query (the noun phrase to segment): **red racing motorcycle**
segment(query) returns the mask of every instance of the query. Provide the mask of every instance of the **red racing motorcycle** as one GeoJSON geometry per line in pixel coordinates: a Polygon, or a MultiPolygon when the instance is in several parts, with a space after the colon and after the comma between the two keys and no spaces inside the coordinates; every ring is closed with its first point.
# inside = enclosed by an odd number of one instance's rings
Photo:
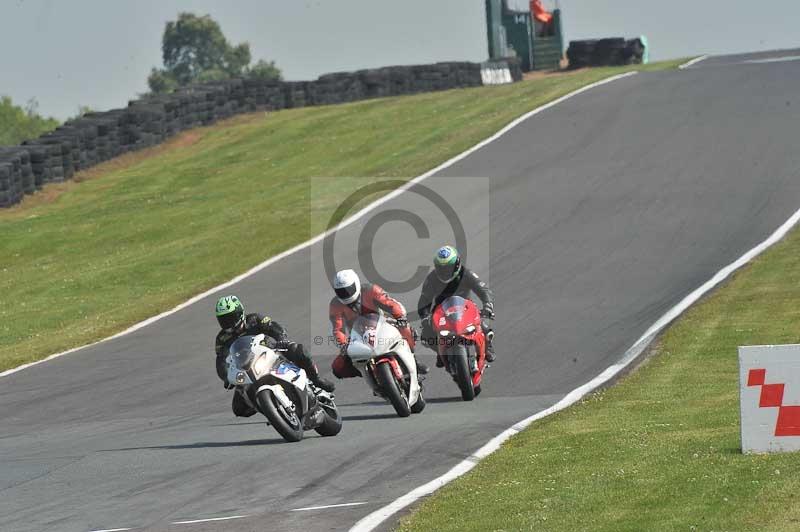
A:
{"type": "Polygon", "coordinates": [[[481,317],[478,308],[471,300],[458,296],[451,296],[436,307],[432,316],[432,325],[437,337],[438,355],[460,389],[463,401],[471,401],[480,393],[482,376],[486,366],[485,352],[486,346],[486,339],[481,326],[481,317]]]}

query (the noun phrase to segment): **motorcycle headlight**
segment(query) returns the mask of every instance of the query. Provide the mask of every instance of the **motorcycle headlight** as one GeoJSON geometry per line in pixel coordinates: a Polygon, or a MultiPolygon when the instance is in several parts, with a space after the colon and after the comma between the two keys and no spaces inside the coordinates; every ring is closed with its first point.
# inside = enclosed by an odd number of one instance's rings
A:
{"type": "Polygon", "coordinates": [[[259,378],[270,370],[269,364],[265,357],[261,357],[254,363],[253,368],[255,375],[259,378]]]}
{"type": "Polygon", "coordinates": [[[465,330],[467,333],[471,333],[475,331],[476,329],[477,328],[473,325],[469,325],[469,326],[465,328],[465,330]]]}
{"type": "Polygon", "coordinates": [[[244,384],[245,380],[246,380],[246,376],[244,372],[238,372],[236,375],[235,380],[236,384],[244,384]]]}
{"type": "Polygon", "coordinates": [[[446,330],[441,330],[439,334],[443,337],[446,337],[450,335],[451,333],[450,331],[446,330]]]}

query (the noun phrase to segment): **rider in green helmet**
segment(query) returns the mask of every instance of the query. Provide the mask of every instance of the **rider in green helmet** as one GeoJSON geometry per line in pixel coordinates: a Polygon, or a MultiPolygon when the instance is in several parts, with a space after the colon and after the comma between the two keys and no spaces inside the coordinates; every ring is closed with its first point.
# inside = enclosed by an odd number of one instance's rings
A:
{"type": "MultiPolygon", "coordinates": [[[[471,292],[478,296],[482,303],[483,307],[481,311],[482,320],[482,327],[487,339],[486,354],[486,360],[492,363],[495,359],[495,355],[493,342],[494,332],[485,319],[495,319],[493,293],[486,283],[480,279],[478,275],[467,268],[462,262],[461,255],[455,247],[447,245],[438,249],[433,262],[434,268],[424,281],[417,307],[422,323],[422,333],[421,337],[424,344],[436,351],[436,337],[431,323],[430,318],[436,306],[449,297],[454,296],[468,297],[471,292]]],[[[442,362],[437,356],[437,367],[443,367],[442,362]]]]}
{"type": "MultiPolygon", "coordinates": [[[[216,338],[215,345],[217,374],[224,381],[226,389],[234,387],[227,380],[226,359],[230,345],[238,338],[244,335],[252,335],[265,334],[268,347],[284,350],[281,354],[305,371],[310,381],[316,386],[328,392],[334,391],[334,383],[320,377],[316,366],[301,344],[291,341],[284,327],[270,318],[257,313],[245,314],[244,306],[236,295],[220,297],[216,305],[216,316],[221,329],[216,338]]],[[[255,414],[255,410],[248,406],[237,390],[233,397],[232,407],[234,414],[241,417],[248,417],[255,414]]]]}

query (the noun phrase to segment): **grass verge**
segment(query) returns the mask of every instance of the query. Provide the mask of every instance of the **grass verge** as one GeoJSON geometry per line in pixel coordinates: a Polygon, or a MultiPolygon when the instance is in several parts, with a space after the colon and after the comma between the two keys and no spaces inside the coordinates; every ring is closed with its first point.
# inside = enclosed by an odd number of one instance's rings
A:
{"type": "Polygon", "coordinates": [[[611,388],[591,395],[575,406],[540,421],[513,438],[466,475],[440,490],[400,523],[401,532],[438,530],[647,531],[800,531],[800,463],[797,455],[741,455],[740,450],[737,346],[744,345],[799,343],[800,335],[800,231],[796,231],[735,275],[728,284],[685,313],[660,339],[644,365],[611,388]]]}
{"type": "MultiPolygon", "coordinates": [[[[190,131],[149,152],[129,155],[79,177],[79,182],[48,188],[14,208],[0,212],[0,292],[5,296],[0,315],[0,371],[42,358],[56,352],[106,337],[136,322],[163,311],[320,232],[335,206],[368,179],[416,176],[467,149],[523,113],[585,85],[641,66],[577,71],[506,86],[478,88],[242,116],[216,126],[190,131]],[[326,202],[310,205],[309,177],[338,177],[326,202]],[[245,235],[262,246],[243,246],[230,235],[245,235]]],[[[679,60],[646,67],[667,69],[677,67],[679,60]]]]}

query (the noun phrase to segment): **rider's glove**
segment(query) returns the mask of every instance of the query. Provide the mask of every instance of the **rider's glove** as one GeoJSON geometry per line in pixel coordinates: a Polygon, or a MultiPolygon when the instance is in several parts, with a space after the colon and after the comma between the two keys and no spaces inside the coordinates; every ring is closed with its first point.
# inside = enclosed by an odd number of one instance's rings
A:
{"type": "Polygon", "coordinates": [[[490,303],[485,305],[480,314],[484,318],[493,319],[491,320],[495,319],[495,313],[493,307],[494,306],[490,303]]]}
{"type": "Polygon", "coordinates": [[[408,327],[408,321],[407,317],[401,317],[396,320],[397,326],[398,328],[402,329],[408,327]]]}

